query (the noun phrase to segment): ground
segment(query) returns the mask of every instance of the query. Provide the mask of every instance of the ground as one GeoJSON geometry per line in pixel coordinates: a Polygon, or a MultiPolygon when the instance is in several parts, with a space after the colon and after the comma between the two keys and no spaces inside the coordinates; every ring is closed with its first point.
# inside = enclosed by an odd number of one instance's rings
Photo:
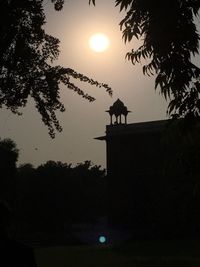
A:
{"type": "Polygon", "coordinates": [[[141,241],[139,242],[134,242],[117,247],[99,246],[49,246],[35,247],[35,254],[38,267],[85,267],[83,266],[92,267],[144,267],[142,266],[155,267],[195,267],[200,266],[200,241],[141,241]]]}

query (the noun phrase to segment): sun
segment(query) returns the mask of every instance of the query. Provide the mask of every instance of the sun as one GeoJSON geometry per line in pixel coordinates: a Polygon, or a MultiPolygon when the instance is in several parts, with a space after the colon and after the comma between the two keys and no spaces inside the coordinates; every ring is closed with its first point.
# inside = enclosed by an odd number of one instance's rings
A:
{"type": "Polygon", "coordinates": [[[89,38],[89,45],[92,50],[99,53],[102,52],[103,52],[109,48],[110,42],[109,38],[104,34],[102,33],[97,33],[93,35],[89,38]]]}

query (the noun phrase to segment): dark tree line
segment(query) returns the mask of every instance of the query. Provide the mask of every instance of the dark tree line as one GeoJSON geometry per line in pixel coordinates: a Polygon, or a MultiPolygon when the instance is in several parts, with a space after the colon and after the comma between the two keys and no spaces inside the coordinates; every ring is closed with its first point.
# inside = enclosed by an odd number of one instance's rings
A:
{"type": "Polygon", "coordinates": [[[69,164],[59,162],[49,161],[44,164],[34,169],[30,164],[23,165],[18,168],[17,179],[17,217],[18,225],[23,228],[18,231],[33,232],[42,232],[53,233],[57,232],[68,231],[72,225],[80,223],[95,223],[99,217],[105,215],[105,171],[100,169],[100,166],[92,165],[90,161],[86,161],[73,167],[69,164]]]}
{"type": "Polygon", "coordinates": [[[9,139],[5,139],[1,140],[0,138],[0,199],[4,199],[9,202],[12,202],[13,205],[13,196],[15,192],[15,183],[17,171],[17,167],[16,165],[18,158],[18,154],[19,152],[17,148],[15,143],[11,140],[9,139]]]}
{"type": "Polygon", "coordinates": [[[29,234],[37,232],[56,233],[56,232],[69,231],[72,225],[80,223],[95,223],[99,217],[105,216],[106,186],[105,171],[100,166],[94,165],[89,161],[85,161],[74,166],[70,164],[59,162],[49,161],[35,168],[30,164],[24,164],[17,167],[16,165],[19,153],[15,143],[9,139],[0,140],[0,200],[6,201],[13,211],[15,230],[17,235],[29,234]]]}

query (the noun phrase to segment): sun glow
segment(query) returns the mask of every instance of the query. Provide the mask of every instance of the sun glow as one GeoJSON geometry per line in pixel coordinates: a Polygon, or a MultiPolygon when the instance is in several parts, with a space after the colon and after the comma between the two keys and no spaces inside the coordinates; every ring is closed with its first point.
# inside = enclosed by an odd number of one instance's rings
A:
{"type": "Polygon", "coordinates": [[[89,40],[89,45],[92,50],[99,53],[102,52],[103,52],[108,49],[108,48],[110,44],[109,38],[104,34],[100,33],[95,33],[97,34],[92,35],[89,40]]]}

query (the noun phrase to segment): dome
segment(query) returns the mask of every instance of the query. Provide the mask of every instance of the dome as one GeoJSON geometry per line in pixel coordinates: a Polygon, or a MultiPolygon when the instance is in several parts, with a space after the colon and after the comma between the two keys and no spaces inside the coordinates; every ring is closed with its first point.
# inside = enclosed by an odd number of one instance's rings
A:
{"type": "Polygon", "coordinates": [[[127,108],[124,104],[120,99],[117,99],[110,108],[110,109],[105,112],[108,112],[111,117],[111,125],[112,123],[112,116],[114,115],[116,118],[116,124],[121,124],[121,115],[124,115],[125,117],[125,125],[126,123],[126,118],[129,112],[127,108]],[[118,117],[120,117],[119,123],[118,121],[118,117]]]}

